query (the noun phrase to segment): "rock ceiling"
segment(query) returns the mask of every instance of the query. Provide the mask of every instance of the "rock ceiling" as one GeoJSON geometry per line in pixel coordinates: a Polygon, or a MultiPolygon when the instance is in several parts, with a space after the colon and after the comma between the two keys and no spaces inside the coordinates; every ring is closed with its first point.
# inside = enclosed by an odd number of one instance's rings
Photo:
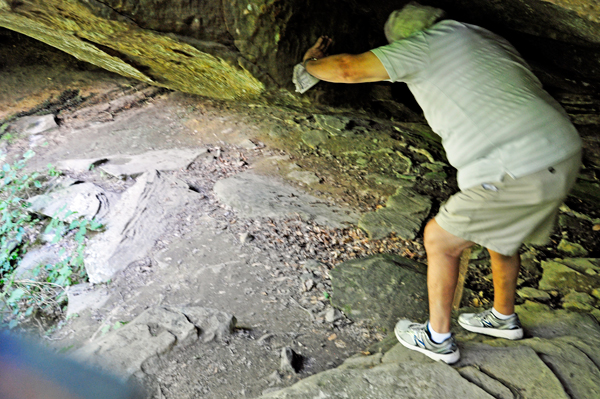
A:
{"type": "MultiPolygon", "coordinates": [[[[290,77],[292,66],[300,60],[304,50],[321,34],[328,34],[336,38],[334,52],[361,52],[384,43],[381,27],[390,11],[401,6],[402,2],[383,0],[336,0],[325,2],[306,0],[256,0],[251,2],[231,0],[175,0],[171,1],[139,0],[0,0],[0,26],[30,36],[86,61],[111,71],[159,86],[220,99],[240,99],[258,96],[271,88],[291,88],[290,77]]],[[[482,25],[508,37],[526,58],[548,73],[568,80],[583,88],[600,86],[600,2],[596,0],[509,0],[501,1],[433,0],[422,2],[443,7],[452,18],[482,25]]]]}

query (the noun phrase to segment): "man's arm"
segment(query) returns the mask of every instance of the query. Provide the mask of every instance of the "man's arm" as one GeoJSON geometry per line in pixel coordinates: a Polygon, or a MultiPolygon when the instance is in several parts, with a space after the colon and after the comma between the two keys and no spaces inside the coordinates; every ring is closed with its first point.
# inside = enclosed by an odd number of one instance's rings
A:
{"type": "Polygon", "coordinates": [[[337,83],[359,83],[380,81],[389,79],[389,76],[383,65],[377,57],[371,51],[356,55],[346,54],[341,54],[325,57],[324,55],[331,42],[331,40],[325,36],[318,39],[317,43],[307,51],[303,59],[307,72],[321,80],[337,83]]]}

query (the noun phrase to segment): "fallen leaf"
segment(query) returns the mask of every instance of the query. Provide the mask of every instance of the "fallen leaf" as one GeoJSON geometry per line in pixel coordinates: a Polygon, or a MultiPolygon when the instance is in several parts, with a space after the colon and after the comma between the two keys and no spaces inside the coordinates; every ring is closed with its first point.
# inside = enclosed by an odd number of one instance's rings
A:
{"type": "Polygon", "coordinates": [[[334,342],[336,346],[336,347],[341,348],[346,348],[346,344],[345,342],[341,340],[338,340],[334,342]]]}

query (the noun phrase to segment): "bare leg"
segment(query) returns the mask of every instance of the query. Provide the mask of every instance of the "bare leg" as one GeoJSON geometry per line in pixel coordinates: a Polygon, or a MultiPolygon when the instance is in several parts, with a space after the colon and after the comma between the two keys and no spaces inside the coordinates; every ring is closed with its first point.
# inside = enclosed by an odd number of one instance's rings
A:
{"type": "Polygon", "coordinates": [[[460,256],[463,250],[473,245],[474,243],[453,235],[445,230],[433,219],[426,225],[424,233],[424,241],[428,262],[427,281],[429,301],[430,320],[431,326],[437,333],[446,333],[450,331],[450,323],[453,297],[457,282],[460,256]]]}
{"type": "Polygon", "coordinates": [[[499,312],[505,315],[510,315],[514,313],[514,307],[516,287],[520,266],[520,256],[518,253],[512,256],[503,255],[488,249],[490,254],[494,289],[494,308],[499,312]]]}

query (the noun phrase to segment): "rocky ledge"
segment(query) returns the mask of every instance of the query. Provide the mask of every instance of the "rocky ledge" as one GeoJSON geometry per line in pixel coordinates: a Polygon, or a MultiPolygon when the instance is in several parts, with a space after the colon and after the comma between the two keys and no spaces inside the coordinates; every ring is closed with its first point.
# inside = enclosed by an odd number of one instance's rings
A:
{"type": "Polygon", "coordinates": [[[527,335],[525,339],[518,341],[509,341],[501,339],[485,339],[475,334],[457,333],[462,358],[457,364],[450,366],[440,362],[435,362],[421,354],[407,349],[390,337],[367,351],[350,358],[337,368],[323,372],[307,378],[290,387],[266,394],[261,398],[391,398],[404,397],[427,398],[497,398],[584,399],[598,397],[600,393],[600,326],[590,315],[564,310],[552,310],[544,305],[529,302],[517,308],[527,335]]]}

